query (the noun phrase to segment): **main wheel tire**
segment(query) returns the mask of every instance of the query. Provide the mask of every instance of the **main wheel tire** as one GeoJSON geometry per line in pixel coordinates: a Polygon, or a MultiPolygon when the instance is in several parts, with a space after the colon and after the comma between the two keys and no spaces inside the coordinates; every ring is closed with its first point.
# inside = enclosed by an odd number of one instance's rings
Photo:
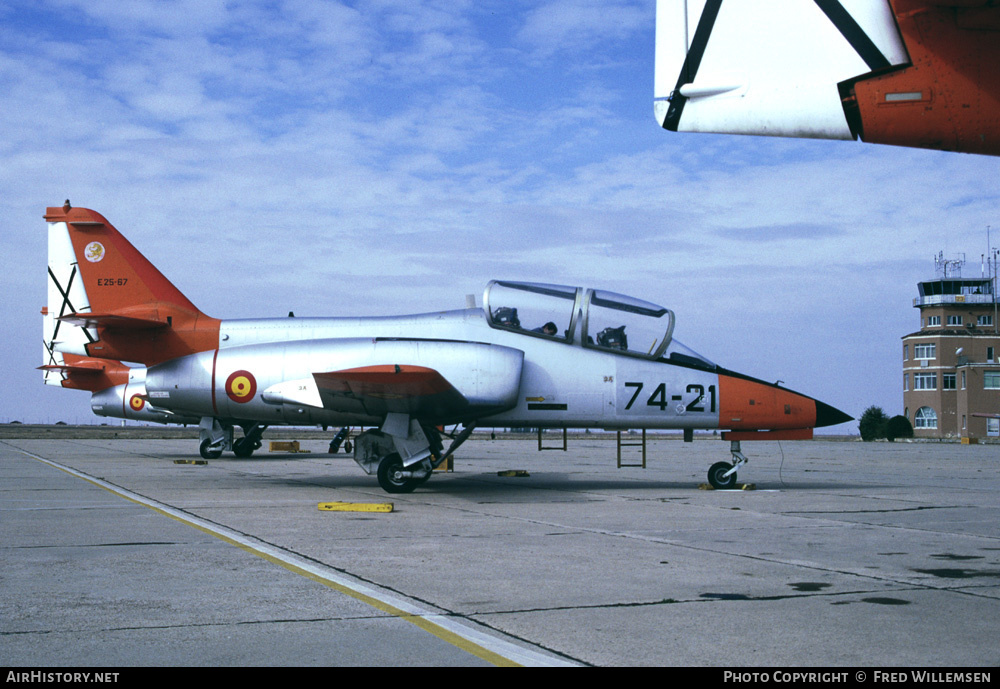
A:
{"type": "Polygon", "coordinates": [[[206,439],[200,444],[200,454],[205,459],[216,459],[220,457],[222,453],[222,449],[210,450],[211,441],[206,439]]]}
{"type": "Polygon", "coordinates": [[[399,455],[394,453],[386,456],[381,460],[377,471],[377,475],[380,486],[388,493],[405,493],[412,492],[419,483],[419,479],[397,477],[397,473],[403,471],[404,467],[401,459],[399,455]]]}
{"type": "Polygon", "coordinates": [[[245,438],[233,443],[233,451],[235,456],[239,458],[249,458],[260,445],[245,438]]]}
{"type": "Polygon", "coordinates": [[[734,467],[733,465],[726,462],[719,462],[712,465],[708,472],[708,479],[710,484],[716,489],[724,490],[725,489],[733,489],[736,485],[737,479],[737,475],[735,471],[727,477],[723,475],[734,467]]]}

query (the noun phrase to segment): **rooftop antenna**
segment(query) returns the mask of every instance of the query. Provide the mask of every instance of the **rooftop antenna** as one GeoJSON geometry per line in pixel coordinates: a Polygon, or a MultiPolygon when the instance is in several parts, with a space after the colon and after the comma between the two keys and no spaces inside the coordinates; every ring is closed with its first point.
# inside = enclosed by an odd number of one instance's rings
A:
{"type": "Polygon", "coordinates": [[[965,264],[965,253],[960,254],[954,259],[945,259],[943,251],[940,251],[934,259],[936,272],[940,277],[945,279],[952,278],[961,278],[962,266],[965,264]]]}
{"type": "Polygon", "coordinates": [[[1000,333],[1000,323],[998,323],[997,285],[997,261],[999,250],[992,248],[990,236],[991,226],[987,224],[987,247],[988,251],[986,256],[987,264],[990,268],[990,286],[994,308],[993,324],[995,334],[1000,333]]]}

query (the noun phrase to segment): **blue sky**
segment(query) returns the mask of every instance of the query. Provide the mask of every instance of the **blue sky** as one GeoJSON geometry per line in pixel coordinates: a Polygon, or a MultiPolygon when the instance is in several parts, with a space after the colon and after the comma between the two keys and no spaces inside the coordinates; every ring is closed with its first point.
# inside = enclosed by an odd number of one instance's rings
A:
{"type": "Polygon", "coordinates": [[[667,133],[652,118],[654,0],[323,2],[296,0],[262,2],[14,0],[0,6],[0,221],[13,241],[3,260],[3,321],[9,352],[0,420],[91,422],[88,394],[41,385],[41,308],[45,300],[45,208],[65,200],[100,211],[206,313],[220,318],[296,315],[379,315],[460,308],[493,277],[601,287],[663,304],[677,312],[676,338],[719,364],[803,391],[857,416],[869,403],[902,412],[900,336],[917,329],[916,281],[933,277],[933,255],[966,253],[966,275],[977,276],[988,224],[999,230],[1000,162],[995,158],[839,142],[667,133]]]}

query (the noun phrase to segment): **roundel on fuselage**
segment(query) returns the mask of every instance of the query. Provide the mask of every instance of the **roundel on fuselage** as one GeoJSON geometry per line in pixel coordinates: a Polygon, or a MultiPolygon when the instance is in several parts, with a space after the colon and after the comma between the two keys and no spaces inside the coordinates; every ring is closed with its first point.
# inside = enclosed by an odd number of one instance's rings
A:
{"type": "Polygon", "coordinates": [[[237,403],[245,403],[252,400],[256,392],[257,386],[255,378],[249,371],[243,370],[239,370],[232,373],[226,380],[225,389],[226,393],[231,400],[237,403]]]}

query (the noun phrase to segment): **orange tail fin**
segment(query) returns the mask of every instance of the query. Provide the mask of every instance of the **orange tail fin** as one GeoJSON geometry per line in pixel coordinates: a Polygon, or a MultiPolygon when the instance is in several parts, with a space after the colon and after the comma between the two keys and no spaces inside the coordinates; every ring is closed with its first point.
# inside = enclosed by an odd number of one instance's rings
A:
{"type": "Polygon", "coordinates": [[[151,365],[187,354],[218,348],[219,321],[203,314],[99,213],[85,208],[72,208],[68,201],[61,207],[48,207],[45,217],[49,225],[49,299],[46,332],[47,344],[57,350],[97,358],[136,362],[151,365]],[[59,336],[58,331],[68,327],[79,329],[59,336]]]}

